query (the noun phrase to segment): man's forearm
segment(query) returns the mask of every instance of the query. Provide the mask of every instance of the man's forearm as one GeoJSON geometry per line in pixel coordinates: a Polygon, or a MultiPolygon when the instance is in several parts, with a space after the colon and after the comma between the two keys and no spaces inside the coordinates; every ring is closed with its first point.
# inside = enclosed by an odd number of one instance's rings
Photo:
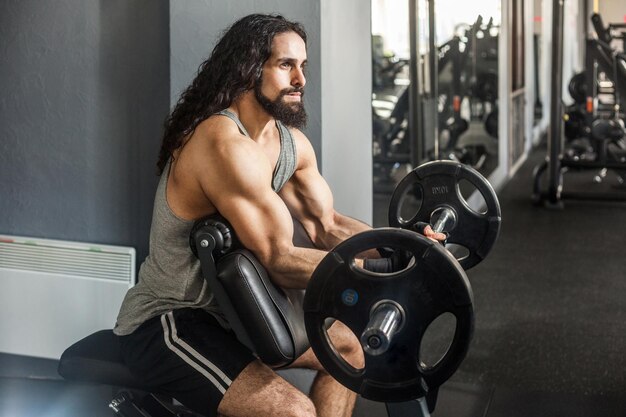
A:
{"type": "Polygon", "coordinates": [[[370,228],[372,227],[356,219],[337,213],[335,212],[333,222],[327,226],[319,237],[319,243],[323,246],[319,247],[326,250],[330,250],[343,241],[361,232],[372,229],[370,228]]]}
{"type": "Polygon", "coordinates": [[[283,288],[305,289],[315,269],[328,252],[316,249],[302,248],[293,246],[287,253],[278,254],[268,261],[266,267],[273,282],[283,288]]]}

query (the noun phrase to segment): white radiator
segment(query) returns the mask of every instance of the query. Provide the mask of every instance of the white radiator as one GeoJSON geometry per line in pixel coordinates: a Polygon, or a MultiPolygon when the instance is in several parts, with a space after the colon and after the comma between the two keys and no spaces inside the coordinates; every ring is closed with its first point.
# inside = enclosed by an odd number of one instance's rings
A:
{"type": "Polygon", "coordinates": [[[22,355],[57,359],[67,347],[96,330],[113,328],[120,305],[127,290],[136,283],[135,268],[136,256],[134,248],[24,237],[0,235],[0,352],[22,355]]]}

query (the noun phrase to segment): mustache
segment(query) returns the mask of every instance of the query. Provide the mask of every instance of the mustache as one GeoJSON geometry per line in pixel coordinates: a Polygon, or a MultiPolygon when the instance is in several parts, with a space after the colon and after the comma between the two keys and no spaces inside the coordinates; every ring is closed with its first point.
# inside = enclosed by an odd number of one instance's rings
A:
{"type": "Polygon", "coordinates": [[[287,95],[293,93],[300,93],[303,97],[304,93],[304,88],[302,87],[295,87],[291,88],[286,88],[281,90],[280,93],[281,96],[287,95]]]}

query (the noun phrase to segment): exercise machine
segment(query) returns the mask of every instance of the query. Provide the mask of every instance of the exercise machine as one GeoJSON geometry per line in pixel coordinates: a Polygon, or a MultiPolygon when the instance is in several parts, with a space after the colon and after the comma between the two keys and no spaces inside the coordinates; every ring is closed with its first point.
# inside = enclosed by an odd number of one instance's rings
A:
{"type": "Polygon", "coordinates": [[[601,182],[608,170],[615,170],[619,173],[626,172],[626,147],[622,141],[626,133],[621,103],[626,95],[626,55],[613,50],[608,42],[612,40],[599,15],[594,14],[591,19],[599,39],[587,39],[586,72],[575,76],[569,84],[569,90],[572,96],[580,105],[584,105],[584,111],[574,109],[564,112],[562,100],[563,18],[563,2],[554,2],[552,33],[553,40],[550,117],[552,121],[548,139],[548,155],[542,163],[535,167],[532,200],[535,204],[553,208],[563,208],[563,199],[573,199],[619,201],[626,201],[626,194],[617,189],[612,192],[569,192],[563,191],[563,176],[569,170],[594,170],[598,172],[594,178],[595,182],[601,182]],[[563,114],[568,122],[565,129],[566,136],[575,136],[578,130],[588,137],[589,143],[583,142],[583,147],[569,152],[564,151],[563,134],[563,114]],[[598,93],[609,93],[602,90],[603,85],[598,79],[599,70],[612,81],[610,94],[614,96],[612,105],[608,108],[597,100],[598,93]],[[542,189],[542,177],[547,173],[547,189],[542,189]]]}

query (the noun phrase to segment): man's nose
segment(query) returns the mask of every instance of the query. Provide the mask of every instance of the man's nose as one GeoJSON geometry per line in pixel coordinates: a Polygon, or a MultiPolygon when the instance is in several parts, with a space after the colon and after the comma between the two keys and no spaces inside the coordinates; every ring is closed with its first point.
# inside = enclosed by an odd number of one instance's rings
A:
{"type": "Polygon", "coordinates": [[[300,68],[296,68],[295,71],[294,76],[292,80],[292,86],[297,87],[303,87],[306,83],[306,79],[303,70],[300,68]]]}

